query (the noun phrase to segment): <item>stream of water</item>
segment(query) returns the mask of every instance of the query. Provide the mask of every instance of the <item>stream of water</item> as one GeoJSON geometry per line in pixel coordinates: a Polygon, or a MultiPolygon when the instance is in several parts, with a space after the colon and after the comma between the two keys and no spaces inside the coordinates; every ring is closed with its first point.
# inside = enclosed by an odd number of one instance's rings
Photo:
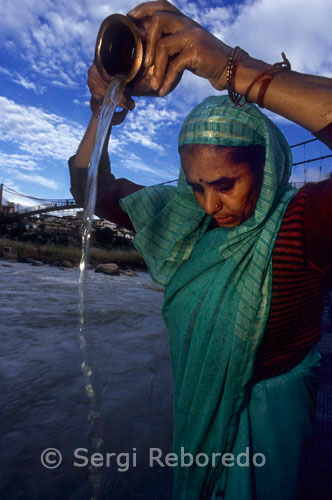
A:
{"type": "MultiPolygon", "coordinates": [[[[125,80],[121,77],[115,77],[110,84],[105,96],[99,120],[94,149],[90,162],[88,178],[84,199],[84,206],[83,225],[84,229],[82,237],[82,253],[80,265],[79,290],[78,339],[83,358],[81,369],[84,375],[85,383],[85,391],[90,401],[91,407],[88,417],[91,427],[90,439],[91,438],[92,452],[100,452],[103,442],[101,431],[100,396],[96,391],[97,385],[94,374],[94,353],[87,348],[87,342],[85,330],[85,287],[86,273],[93,218],[96,203],[98,171],[99,164],[107,133],[111,124],[114,113],[121,99],[125,80]]],[[[92,495],[91,500],[97,500],[101,477],[100,469],[95,467],[91,466],[89,479],[92,486],[92,495]]]]}

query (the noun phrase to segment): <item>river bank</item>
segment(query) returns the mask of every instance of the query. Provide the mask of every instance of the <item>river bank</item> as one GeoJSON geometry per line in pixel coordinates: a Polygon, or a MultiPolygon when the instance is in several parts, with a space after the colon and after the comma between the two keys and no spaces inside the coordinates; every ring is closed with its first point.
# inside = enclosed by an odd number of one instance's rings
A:
{"type": "MultiPolygon", "coordinates": [[[[29,262],[33,261],[51,265],[61,266],[64,262],[69,263],[74,267],[78,266],[81,258],[81,249],[73,246],[41,245],[4,238],[0,238],[0,256],[11,262],[29,262]]],[[[133,268],[142,270],[146,270],[145,264],[139,252],[134,249],[117,249],[109,250],[97,248],[91,248],[89,254],[89,263],[93,268],[100,264],[113,263],[117,264],[120,268],[133,268]]]]}

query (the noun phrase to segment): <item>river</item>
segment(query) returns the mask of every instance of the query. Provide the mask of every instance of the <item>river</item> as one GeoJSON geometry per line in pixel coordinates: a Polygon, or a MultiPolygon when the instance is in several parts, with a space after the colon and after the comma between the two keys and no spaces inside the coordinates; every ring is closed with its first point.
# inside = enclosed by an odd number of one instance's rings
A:
{"type": "MultiPolygon", "coordinates": [[[[77,338],[78,284],[79,269],[61,269],[49,266],[33,267],[27,264],[0,262],[1,366],[1,477],[0,500],[68,500],[84,500],[90,498],[89,472],[86,463],[90,447],[88,422],[89,402],[84,390],[84,379],[80,368],[82,360],[77,338]],[[44,467],[41,462],[42,451],[55,447],[62,455],[62,465],[52,469],[44,467]]],[[[167,332],[161,317],[162,289],[153,283],[148,274],[140,272],[137,277],[111,277],[90,270],[87,275],[86,306],[86,330],[89,351],[94,353],[97,385],[101,399],[104,464],[99,499],[143,499],[147,500],[170,499],[172,486],[172,469],[155,463],[150,467],[150,448],[160,448],[163,458],[172,448],[172,389],[167,332]],[[106,452],[117,454],[109,457],[107,462],[106,452]]],[[[50,455],[48,466],[52,465],[58,455],[50,455]]]]}
{"type": "MultiPolygon", "coordinates": [[[[21,263],[10,264],[0,259],[0,330],[1,334],[0,373],[1,433],[0,500],[90,500],[89,472],[86,462],[92,449],[89,440],[89,424],[87,419],[90,403],[84,391],[84,379],[81,370],[82,357],[77,338],[78,284],[79,270],[47,266],[35,267],[21,263]],[[43,450],[55,447],[62,455],[62,462],[58,467],[47,468],[40,463],[43,450]]],[[[148,274],[140,272],[137,277],[111,277],[89,270],[87,276],[86,305],[86,333],[89,352],[94,354],[97,388],[101,397],[103,449],[102,477],[99,500],[170,500],[172,487],[172,467],[163,467],[165,455],[172,449],[172,383],[167,332],[161,317],[162,289],[153,283],[148,274]],[[159,448],[161,455],[161,465],[155,460],[150,468],[150,455],[152,448],[159,448]],[[107,462],[107,453],[114,453],[107,462]]],[[[332,488],[332,408],[331,404],[332,384],[332,291],[327,295],[323,319],[323,340],[318,344],[322,354],[314,449],[309,459],[307,480],[311,498],[330,500],[332,488]]],[[[58,457],[52,449],[47,466],[53,466],[58,457]]]]}

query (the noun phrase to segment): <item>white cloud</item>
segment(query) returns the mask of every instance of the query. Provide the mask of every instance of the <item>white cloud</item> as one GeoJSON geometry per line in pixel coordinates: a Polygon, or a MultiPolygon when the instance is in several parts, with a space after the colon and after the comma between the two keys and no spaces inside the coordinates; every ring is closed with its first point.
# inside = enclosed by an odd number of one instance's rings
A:
{"type": "Polygon", "coordinates": [[[180,121],[180,114],[175,110],[167,106],[166,101],[157,98],[155,102],[149,102],[144,99],[138,100],[135,110],[128,114],[122,135],[123,140],[141,144],[149,149],[159,152],[164,152],[164,146],[156,141],[157,138],[160,132],[165,132],[176,123],[180,121]]]}
{"type": "Polygon", "coordinates": [[[16,172],[15,177],[19,180],[24,181],[30,183],[37,184],[43,187],[45,187],[54,190],[58,189],[60,187],[58,183],[55,181],[51,179],[38,175],[31,175],[25,174],[21,172],[16,172]]]}
{"type": "Polygon", "coordinates": [[[44,92],[44,87],[37,87],[37,85],[29,79],[25,77],[16,71],[10,71],[4,67],[0,67],[0,74],[4,75],[5,76],[13,82],[24,87],[25,89],[29,90],[33,90],[36,94],[40,94],[44,92]]]}
{"type": "MultiPolygon", "coordinates": [[[[20,188],[13,186],[13,179],[30,183],[55,190],[61,186],[57,182],[53,180],[35,173],[41,171],[42,169],[35,160],[32,159],[29,155],[23,154],[9,154],[0,151],[0,168],[2,181],[7,185],[13,189],[17,190],[20,188]]],[[[26,204],[26,199],[19,201],[16,195],[15,199],[15,203],[22,203],[26,204]]],[[[14,201],[12,198],[12,192],[5,198],[14,201]]]]}
{"type": "Polygon", "coordinates": [[[25,0],[23,9],[21,0],[12,0],[8,2],[1,0],[0,5],[2,14],[0,20],[0,39],[8,51],[16,54],[23,53],[25,60],[29,62],[31,69],[38,74],[44,81],[58,86],[62,84],[68,87],[78,87],[78,78],[87,68],[93,58],[93,51],[98,30],[102,20],[113,12],[124,13],[136,4],[134,0],[113,1],[111,6],[106,0],[101,0],[92,3],[87,0],[74,0],[70,2],[66,0],[25,0]]]}
{"type": "Polygon", "coordinates": [[[128,159],[126,159],[121,161],[122,166],[132,172],[142,172],[152,174],[154,179],[163,179],[168,180],[169,178],[169,172],[165,172],[165,170],[159,170],[154,167],[147,165],[141,161],[134,160],[128,159]]]}
{"type": "Polygon", "coordinates": [[[66,161],[75,152],[84,132],[83,127],[76,123],[67,121],[61,116],[45,112],[37,107],[18,104],[11,100],[0,96],[0,113],[2,117],[0,124],[0,139],[15,144],[20,151],[30,154],[32,158],[39,158],[41,157],[66,161]]]}
{"type": "Polygon", "coordinates": [[[73,102],[74,104],[79,106],[88,107],[90,106],[90,102],[89,100],[85,101],[77,100],[79,99],[74,99],[73,102]]]}
{"type": "Polygon", "coordinates": [[[32,160],[30,156],[28,155],[12,154],[8,154],[0,151],[0,167],[8,169],[21,169],[27,171],[35,171],[40,170],[36,162],[37,161],[32,160]]]}

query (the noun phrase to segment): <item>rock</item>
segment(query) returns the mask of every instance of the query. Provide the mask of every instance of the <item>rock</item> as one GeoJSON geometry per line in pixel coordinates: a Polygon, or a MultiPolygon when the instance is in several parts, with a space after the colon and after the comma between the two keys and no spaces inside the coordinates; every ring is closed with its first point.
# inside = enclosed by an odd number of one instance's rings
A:
{"type": "Polygon", "coordinates": [[[96,267],[95,272],[99,273],[103,273],[109,275],[113,275],[118,276],[120,275],[120,271],[118,265],[113,263],[109,263],[107,264],[100,264],[96,267]]]}
{"type": "Polygon", "coordinates": [[[7,247],[3,247],[2,252],[3,257],[7,259],[13,258],[17,257],[16,251],[11,247],[9,246],[7,247]]]}
{"type": "Polygon", "coordinates": [[[128,276],[133,277],[135,277],[139,275],[133,271],[129,271],[125,274],[128,276]]]}
{"type": "Polygon", "coordinates": [[[29,258],[27,260],[26,258],[26,263],[28,263],[34,266],[43,266],[44,264],[43,262],[35,260],[36,259],[29,258]]]}
{"type": "Polygon", "coordinates": [[[61,267],[66,268],[72,268],[74,267],[72,263],[71,262],[67,260],[63,260],[62,262],[61,260],[61,267]]]}
{"type": "Polygon", "coordinates": [[[52,267],[53,266],[59,267],[61,265],[60,261],[55,261],[52,263],[52,267]]]}
{"type": "Polygon", "coordinates": [[[13,267],[11,264],[7,263],[3,263],[2,265],[1,263],[2,267],[6,267],[10,268],[13,267]]]}

